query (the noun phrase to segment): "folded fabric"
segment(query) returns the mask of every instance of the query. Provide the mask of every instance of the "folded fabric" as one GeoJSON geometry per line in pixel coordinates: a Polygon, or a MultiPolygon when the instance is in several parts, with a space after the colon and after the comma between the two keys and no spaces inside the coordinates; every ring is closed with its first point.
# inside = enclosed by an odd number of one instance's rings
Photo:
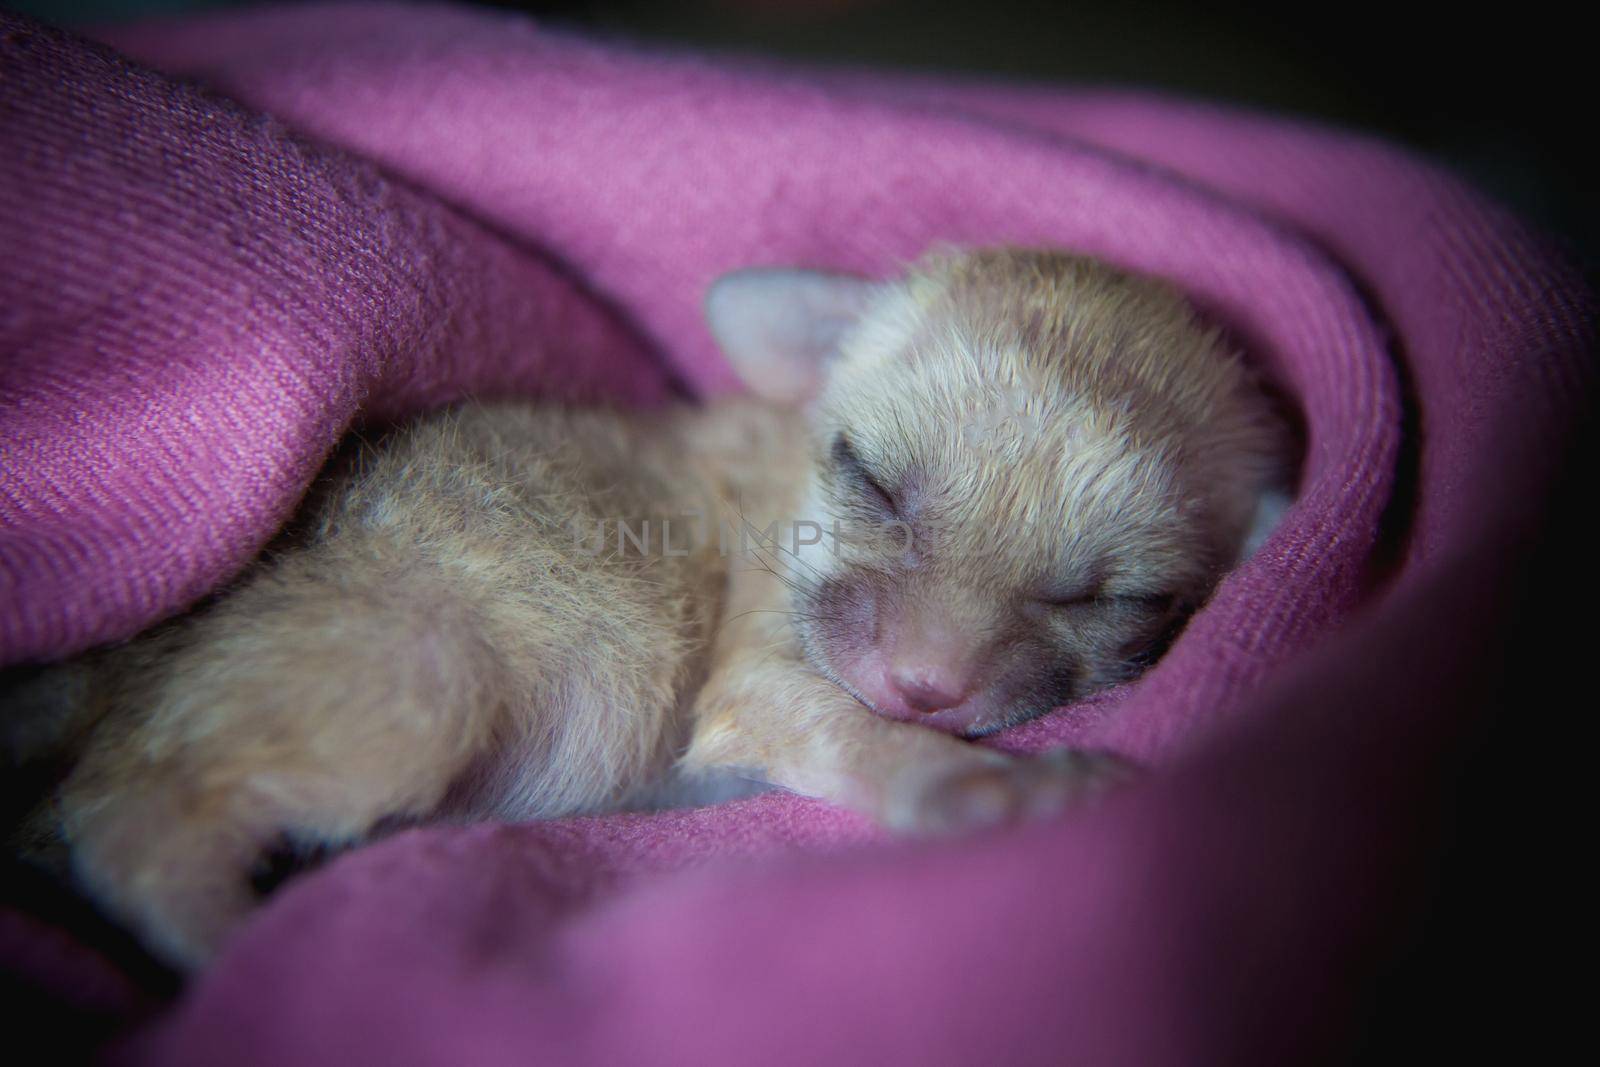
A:
{"type": "MultiPolygon", "coordinates": [[[[193,602],[241,568],[286,518],[338,435],[357,417],[385,418],[489,392],[652,403],[682,389],[705,395],[734,387],[700,317],[703,290],[720,271],[765,262],[888,273],[933,242],[1062,246],[1174,281],[1230,332],[1297,405],[1307,440],[1298,501],[1264,549],[1229,576],[1164,659],[1140,681],[1012,732],[997,743],[1022,751],[1069,743],[1109,747],[1154,767],[1151,780],[1095,810],[1010,833],[935,844],[890,844],[855,818],[803,798],[772,795],[700,811],[407,832],[294,883],[236,938],[214,968],[123,1051],[156,1063],[733,1062],[1280,1063],[1327,1039],[1394,911],[1409,849],[1426,829],[1393,811],[1437,782],[1426,772],[1457,739],[1494,599],[1514,565],[1506,533],[1540,498],[1587,388],[1588,297],[1558,255],[1452,177],[1379,143],[1304,125],[1141,96],[823,73],[601,45],[510,16],[441,6],[298,6],[140,26],[107,35],[120,53],[5,16],[0,37],[0,663],[35,662],[127,636],[193,602]]],[[[75,987],[41,957],[39,923],[17,916],[14,965],[66,996],[75,987]]]]}

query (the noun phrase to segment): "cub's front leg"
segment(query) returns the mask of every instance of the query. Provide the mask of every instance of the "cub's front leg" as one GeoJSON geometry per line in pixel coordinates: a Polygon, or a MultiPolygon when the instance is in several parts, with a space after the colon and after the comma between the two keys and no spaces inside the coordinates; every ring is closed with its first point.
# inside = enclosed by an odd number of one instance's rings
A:
{"type": "Polygon", "coordinates": [[[697,701],[692,742],[684,761],[686,771],[735,770],[802,794],[822,798],[862,812],[893,830],[933,835],[1046,815],[1128,776],[1128,766],[1112,757],[1071,751],[1039,757],[1014,757],[912,724],[890,721],[874,714],[796,657],[749,655],[721,665],[711,676],[697,701]]]}

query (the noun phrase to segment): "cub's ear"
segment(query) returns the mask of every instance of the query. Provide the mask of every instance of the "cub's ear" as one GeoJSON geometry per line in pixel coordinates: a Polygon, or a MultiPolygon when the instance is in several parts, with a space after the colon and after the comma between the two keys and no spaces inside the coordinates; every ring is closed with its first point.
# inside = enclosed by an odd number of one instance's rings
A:
{"type": "Polygon", "coordinates": [[[839,341],[881,287],[878,282],[846,275],[783,268],[752,268],[726,274],[712,284],[704,304],[710,329],[742,380],[756,395],[773,402],[800,406],[820,392],[828,361],[836,354],[839,341]]]}

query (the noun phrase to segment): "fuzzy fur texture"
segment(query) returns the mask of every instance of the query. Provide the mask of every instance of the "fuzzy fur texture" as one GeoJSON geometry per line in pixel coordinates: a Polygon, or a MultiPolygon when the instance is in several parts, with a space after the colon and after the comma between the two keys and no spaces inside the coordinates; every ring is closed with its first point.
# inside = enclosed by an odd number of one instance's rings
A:
{"type": "Polygon", "coordinates": [[[521,405],[460,407],[349,445],[323,475],[297,522],[262,561],[210,605],[127,645],[99,652],[34,684],[30,701],[77,727],[40,733],[79,737],[78,763],[34,821],[34,837],[64,843],[81,884],[169,961],[201,964],[254,902],[249,872],[281,840],[306,847],[354,843],[395,824],[427,819],[537,819],[661,802],[673,789],[733,775],[835,800],[907,831],[946,831],[1048,811],[1116,770],[1084,754],[1023,761],[955,739],[1014,723],[1128,676],[1240,551],[1257,498],[1282,468],[1282,438],[1263,397],[1235,357],[1167,290],[1068,255],[1003,251],[934,255],[892,284],[810,275],[733,276],[713,293],[709,313],[743,373],[799,406],[740,400],[646,416],[521,405]],[[795,521],[899,526],[911,536],[802,545],[795,521]]]}
{"type": "Polygon", "coordinates": [[[1130,677],[1236,559],[1265,487],[1283,483],[1286,449],[1282,428],[1242,364],[1173,291],[1082,259],[1053,254],[999,250],[929,257],[902,283],[877,291],[859,327],[842,336],[842,353],[815,406],[816,448],[834,453],[813,486],[809,512],[834,518],[895,519],[907,526],[912,550],[881,538],[848,555],[814,552],[805,635],[830,674],[879,710],[968,734],[992,732],[1130,677]]]}

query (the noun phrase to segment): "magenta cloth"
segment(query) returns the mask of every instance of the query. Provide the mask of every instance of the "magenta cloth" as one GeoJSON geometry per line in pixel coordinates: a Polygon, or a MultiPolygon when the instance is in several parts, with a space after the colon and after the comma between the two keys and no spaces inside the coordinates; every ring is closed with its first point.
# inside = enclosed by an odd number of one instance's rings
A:
{"type": "MultiPolygon", "coordinates": [[[[150,1063],[679,1063],[772,1062],[1189,1064],[1293,1061],[1335,1039],[1396,918],[1434,767],[1460,736],[1450,694],[1466,692],[1505,573],[1507,530],[1539,505],[1586,390],[1591,313],[1577,278],[1538,238],[1452,177],[1381,143],[1306,125],[1144,96],[823,73],[601,45],[502,14],[432,6],[345,5],[286,8],[124,28],[106,36],[125,55],[6,18],[0,47],[0,661],[36,661],[127,636],[189,604],[242,567],[289,513],[331,445],[357,415],[389,417],[469,394],[520,393],[654,402],[680,388],[707,395],[734,385],[701,320],[701,294],[720,271],[765,262],[887,273],[934,242],[1039,244],[1074,249],[1177,282],[1269,370],[1302,412],[1308,444],[1299,499],[1266,548],[1228,578],[1164,660],[1138,683],[1018,729],[999,743],[1025,751],[1070,742],[1112,748],[1152,766],[1152,778],[1093,812],[964,842],[896,844],[823,803],[774,795],[699,811],[410,832],[343,858],[280,893],[180,1000],[121,1050],[150,1063]]],[[[24,971],[59,989],[65,952],[40,954],[36,923],[2,925],[24,971]]]]}

